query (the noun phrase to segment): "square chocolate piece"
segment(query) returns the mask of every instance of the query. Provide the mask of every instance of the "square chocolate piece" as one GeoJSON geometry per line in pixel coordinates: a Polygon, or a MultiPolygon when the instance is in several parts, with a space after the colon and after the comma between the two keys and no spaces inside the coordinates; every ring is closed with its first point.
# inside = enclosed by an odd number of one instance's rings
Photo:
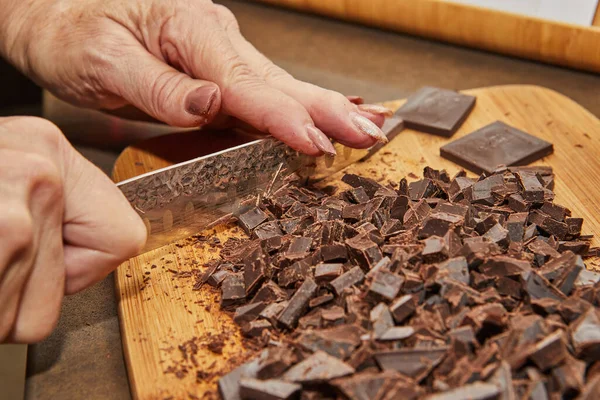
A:
{"type": "Polygon", "coordinates": [[[459,165],[476,173],[485,172],[491,175],[498,165],[513,166],[520,166],[528,164],[553,153],[553,144],[521,131],[500,121],[496,121],[459,139],[445,145],[440,150],[441,156],[459,165]]]}
{"type": "Polygon", "coordinates": [[[431,87],[423,87],[417,92],[410,96],[407,101],[395,114],[403,119],[405,127],[427,133],[448,137],[452,136],[463,123],[475,105],[476,99],[474,96],[465,95],[454,91],[431,87]]]}

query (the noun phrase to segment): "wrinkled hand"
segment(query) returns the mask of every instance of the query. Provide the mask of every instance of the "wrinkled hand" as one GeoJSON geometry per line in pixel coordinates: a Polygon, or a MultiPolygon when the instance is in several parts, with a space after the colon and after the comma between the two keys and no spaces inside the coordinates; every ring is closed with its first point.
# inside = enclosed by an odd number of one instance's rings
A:
{"type": "Polygon", "coordinates": [[[146,227],[121,193],[108,177],[81,156],[68,142],[57,127],[45,120],[31,117],[0,118],[0,343],[5,341],[31,343],[41,340],[50,333],[57,321],[63,295],[74,293],[100,280],[123,261],[136,254],[144,244],[146,237],[146,227]]]}
{"type": "Polygon", "coordinates": [[[0,0],[7,7],[0,14],[0,51],[26,74],[64,100],[83,106],[114,110],[131,104],[154,118],[175,126],[186,127],[201,126],[228,116],[236,118],[278,138],[297,150],[316,155],[335,151],[325,135],[351,147],[370,147],[377,138],[384,140],[380,128],[389,110],[379,106],[354,104],[341,94],[299,81],[275,65],[245,40],[232,13],[226,8],[206,0],[0,0]]]}

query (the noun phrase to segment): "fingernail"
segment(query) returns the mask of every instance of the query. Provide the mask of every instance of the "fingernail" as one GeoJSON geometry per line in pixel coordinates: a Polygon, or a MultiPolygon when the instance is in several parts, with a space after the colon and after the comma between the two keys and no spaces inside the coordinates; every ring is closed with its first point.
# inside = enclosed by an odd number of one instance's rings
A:
{"type": "Polygon", "coordinates": [[[357,107],[362,111],[364,111],[373,114],[378,115],[382,115],[388,117],[392,116],[393,115],[393,111],[383,106],[374,104],[361,104],[357,107]]]}
{"type": "Polygon", "coordinates": [[[206,85],[208,86],[203,86],[196,89],[189,94],[186,101],[186,108],[187,112],[193,115],[200,116],[207,116],[214,102],[218,92],[218,88],[212,85],[206,85]]]}
{"type": "Polygon", "coordinates": [[[379,127],[370,120],[355,112],[351,112],[350,117],[352,121],[359,130],[363,133],[374,138],[383,143],[387,143],[388,139],[379,127]]]}
{"type": "Polygon", "coordinates": [[[349,101],[354,104],[359,105],[363,104],[364,103],[364,99],[361,96],[349,95],[350,96],[346,96],[349,101]]]}
{"type": "Polygon", "coordinates": [[[324,133],[317,128],[309,124],[306,128],[308,136],[317,148],[324,153],[330,155],[335,156],[337,153],[333,145],[324,133]]]}

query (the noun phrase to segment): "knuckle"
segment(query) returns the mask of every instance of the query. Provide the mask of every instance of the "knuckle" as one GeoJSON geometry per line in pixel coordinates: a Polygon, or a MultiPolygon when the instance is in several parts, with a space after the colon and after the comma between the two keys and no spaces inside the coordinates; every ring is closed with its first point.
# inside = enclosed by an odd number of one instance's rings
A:
{"type": "Polygon", "coordinates": [[[293,77],[284,70],[271,62],[267,62],[263,67],[263,73],[267,82],[275,83],[281,81],[287,80],[293,77]]]}
{"type": "Polygon", "coordinates": [[[10,204],[0,216],[0,236],[6,247],[15,254],[21,254],[27,251],[34,244],[34,230],[32,216],[23,205],[11,207],[10,204]]]}
{"type": "MultiPolygon", "coordinates": [[[[174,73],[171,71],[165,71],[161,73],[149,83],[150,91],[150,97],[146,106],[153,112],[155,116],[166,116],[171,115],[167,112],[171,106],[179,104],[176,100],[177,90],[186,76],[182,74],[174,73]]],[[[139,97],[144,100],[144,95],[139,97]]]]}
{"type": "Polygon", "coordinates": [[[24,154],[23,164],[27,166],[26,177],[28,181],[29,196],[31,200],[39,203],[48,205],[52,207],[57,207],[62,208],[63,193],[64,187],[60,172],[57,166],[48,158],[35,154],[24,154]]]}
{"type": "Polygon", "coordinates": [[[214,5],[214,11],[217,18],[221,25],[226,31],[233,30],[239,30],[239,26],[236,18],[232,11],[226,7],[222,5],[214,5]]]}

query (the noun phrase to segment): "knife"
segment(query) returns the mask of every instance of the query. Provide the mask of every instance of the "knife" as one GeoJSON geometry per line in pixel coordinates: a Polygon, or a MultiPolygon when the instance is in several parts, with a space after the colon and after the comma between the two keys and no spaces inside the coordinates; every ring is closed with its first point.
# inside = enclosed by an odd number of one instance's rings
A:
{"type": "MultiPolygon", "coordinates": [[[[367,159],[383,146],[379,143],[368,149],[353,149],[335,142],[336,156],[311,157],[296,151],[274,138],[265,138],[154,171],[117,183],[117,185],[144,222],[148,232],[148,239],[140,254],[159,248],[175,241],[189,237],[222,221],[229,216],[237,214],[245,200],[262,195],[267,191],[272,193],[282,186],[291,175],[295,174],[312,182],[321,180],[357,161],[367,159]]],[[[390,141],[403,129],[402,121],[395,116],[388,119],[382,129],[390,141]]]]}

